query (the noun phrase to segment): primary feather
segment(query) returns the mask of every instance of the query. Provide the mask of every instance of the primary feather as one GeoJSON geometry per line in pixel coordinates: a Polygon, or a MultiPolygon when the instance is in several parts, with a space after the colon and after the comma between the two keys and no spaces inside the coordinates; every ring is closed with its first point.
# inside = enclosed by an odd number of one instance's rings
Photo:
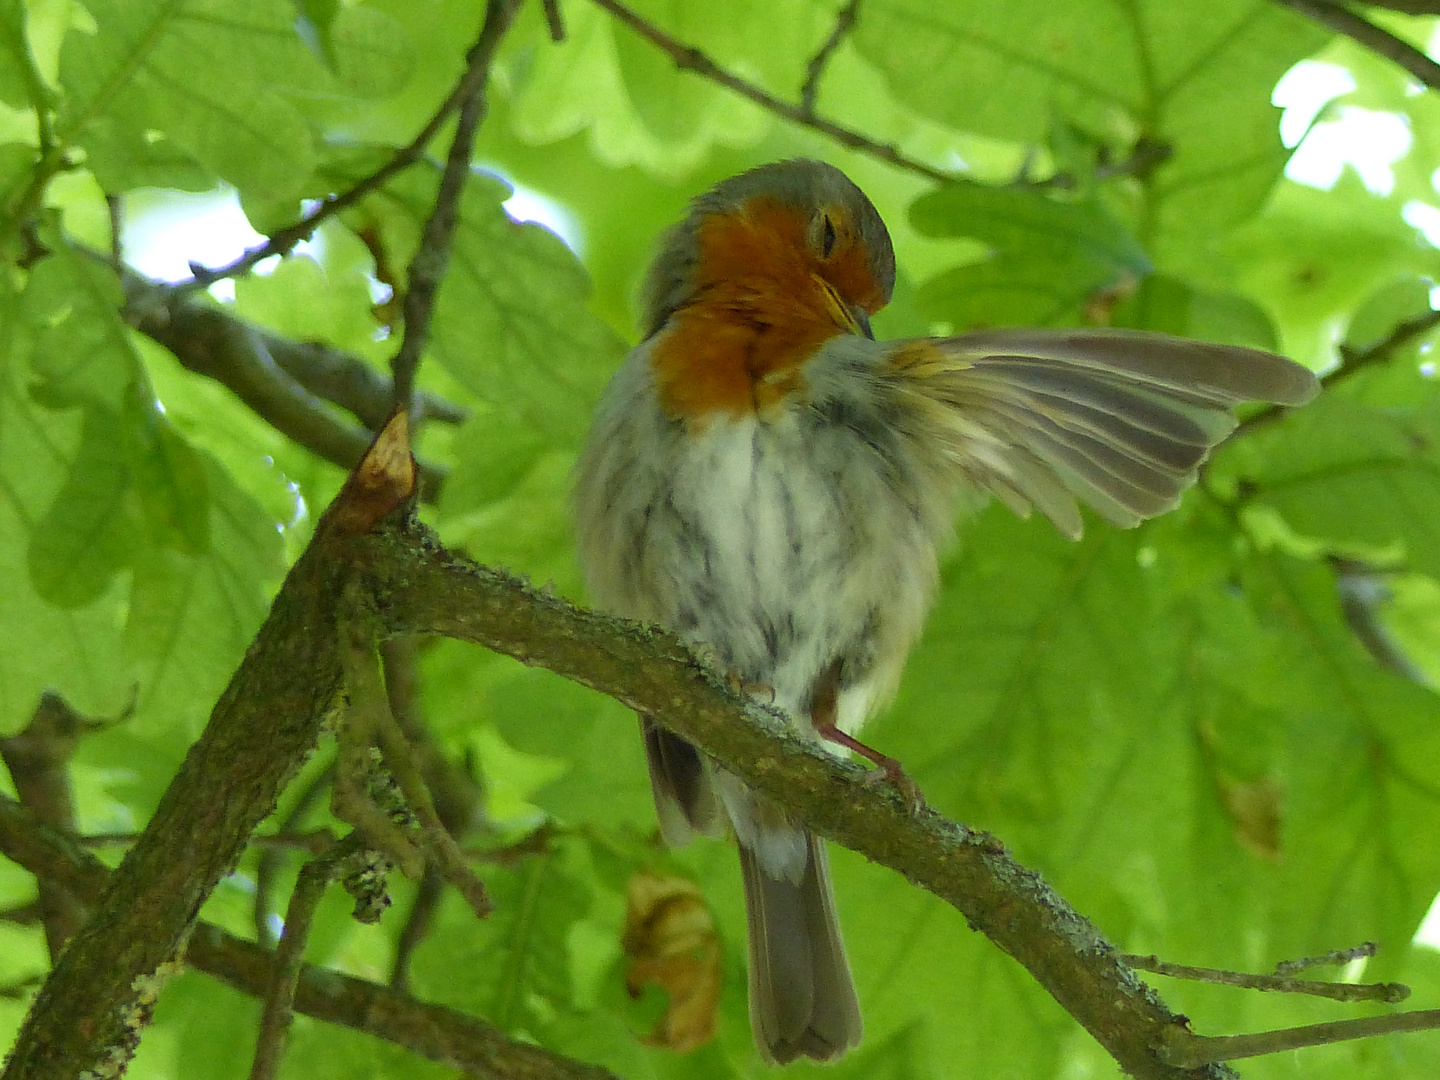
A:
{"type": "Polygon", "coordinates": [[[1077,501],[1088,505],[1117,526],[1128,527],[1173,508],[1212,448],[1236,427],[1232,406],[1252,399],[1299,406],[1319,389],[1313,374],[1293,362],[1256,350],[1189,341],[1143,331],[1103,329],[1049,331],[1016,329],[891,343],[887,368],[897,390],[926,418],[936,447],[966,479],[989,490],[1022,516],[1034,506],[1070,538],[1083,531],[1077,501]]]}

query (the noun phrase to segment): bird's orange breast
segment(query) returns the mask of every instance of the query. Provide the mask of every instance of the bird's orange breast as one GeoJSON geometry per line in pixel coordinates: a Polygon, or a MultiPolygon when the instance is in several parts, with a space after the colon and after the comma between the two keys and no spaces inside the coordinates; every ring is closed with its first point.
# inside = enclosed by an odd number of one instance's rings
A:
{"type": "MultiPolygon", "coordinates": [[[[754,200],[736,213],[712,217],[699,228],[694,299],[676,311],[652,346],[651,359],[663,408],[672,416],[699,420],[717,414],[739,416],[770,411],[790,395],[804,390],[801,366],[825,340],[847,331],[836,319],[817,276],[823,269],[807,249],[802,214],[776,200],[754,200]]],[[[827,280],[836,281],[836,265],[823,268],[827,280]]],[[[863,261],[863,253],[857,248],[845,254],[863,261]]],[[[842,273],[853,273],[853,268],[841,266],[842,273]]]]}

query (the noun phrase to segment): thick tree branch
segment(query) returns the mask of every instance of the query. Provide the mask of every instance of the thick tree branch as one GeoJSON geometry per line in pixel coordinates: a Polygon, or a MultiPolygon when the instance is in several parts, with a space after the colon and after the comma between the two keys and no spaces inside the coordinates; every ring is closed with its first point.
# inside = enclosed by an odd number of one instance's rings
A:
{"type": "Polygon", "coordinates": [[[1365,47],[1385,57],[1403,68],[1423,84],[1432,89],[1440,89],[1440,66],[1420,50],[1350,10],[1341,4],[1319,0],[1275,0],[1280,3],[1339,33],[1346,35],[1365,47]]]}
{"type": "Polygon", "coordinates": [[[60,1080],[90,1071],[102,1074],[122,1071],[134,1052],[164,980],[174,970],[199,909],[217,882],[235,865],[256,825],[273,811],[279,793],[314,749],[322,724],[337,702],[343,684],[338,648],[340,600],[353,574],[357,538],[414,493],[414,473],[402,420],[386,430],[318,523],[312,542],[288,574],[267,619],[140,838],[110,880],[90,920],[65,948],[22,1025],[2,1076],[7,1080],[60,1080]]]}
{"type": "Polygon", "coordinates": [[[475,642],[582,682],[658,719],[717,758],[750,785],[778,800],[813,828],[905,876],[956,906],[972,925],[1017,959],[1093,1034],[1131,1075],[1151,1080],[1224,1075],[1220,1072],[1179,1070],[1162,1062],[1154,1049],[1168,1042],[1167,1029],[1184,1025],[1118,959],[1111,945],[1032,872],[1018,865],[995,838],[967,829],[926,810],[913,817],[894,792],[865,781],[860,767],[840,762],[788,734],[789,724],[778,715],[746,699],[706,669],[674,635],[576,609],[566,601],[447,552],[416,525],[371,536],[375,551],[366,559],[374,598],[391,631],[436,633],[475,642]]]}
{"type": "Polygon", "coordinates": [[[741,95],[777,116],[821,133],[850,149],[943,184],[953,182],[957,177],[904,155],[895,145],[882,143],[852,129],[815,115],[803,105],[797,105],[781,100],[758,86],[726,70],[698,48],[681,42],[657,27],[631,8],[617,0],[593,0],[597,4],[640,35],[670,55],[679,68],[693,72],[741,95]]]}
{"type": "MultiPolygon", "coordinates": [[[[432,1061],[489,1080],[615,1080],[606,1070],[578,1063],[528,1043],[516,1042],[491,1025],[446,1007],[422,1002],[377,984],[307,964],[301,966],[295,997],[295,1009],[302,1014],[390,1041],[432,1061]]],[[[0,852],[45,882],[54,883],[93,905],[103,893],[111,872],[73,839],[50,829],[17,802],[0,794],[0,852]]],[[[270,983],[276,959],[270,950],[231,935],[211,923],[197,923],[186,950],[186,965],[208,974],[253,997],[262,997],[270,983]]]]}

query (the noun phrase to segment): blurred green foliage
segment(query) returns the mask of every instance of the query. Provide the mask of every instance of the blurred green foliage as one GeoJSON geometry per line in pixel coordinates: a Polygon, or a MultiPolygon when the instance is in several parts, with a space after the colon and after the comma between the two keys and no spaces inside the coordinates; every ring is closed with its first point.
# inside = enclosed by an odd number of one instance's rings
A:
{"type": "MultiPolygon", "coordinates": [[[[429,518],[449,543],[581,598],[565,510],[569,468],[597,394],[633,336],[633,295],[655,237],[696,193],[728,173],[788,155],[822,156],[849,171],[891,224],[901,272],[895,303],[874,322],[883,337],[994,323],[1111,322],[1279,349],[1322,372],[1428,312],[1440,255],[1401,215],[1409,202],[1435,203],[1440,97],[1268,0],[1082,2],[869,0],[823,75],[818,110],[963,181],[947,187],[826,140],[690,73],[587,0],[569,0],[558,45],[531,2],[503,44],[434,333],[420,384],[471,411],[458,430],[431,424],[421,447],[451,475],[429,518]],[[1293,64],[1315,57],[1348,67],[1356,82],[1316,122],[1352,104],[1400,114],[1414,137],[1388,194],[1368,192],[1350,172],[1329,192],[1288,181],[1271,89],[1293,64]],[[576,252],[544,228],[507,217],[508,185],[493,172],[558,201],[575,217],[576,252]]],[[[1378,664],[1340,613],[1336,557],[1360,561],[1394,593],[1368,611],[1418,671],[1440,676],[1440,398],[1426,331],[1294,416],[1244,431],[1175,514],[1126,534],[1097,523],[1077,545],[993,506],[964,519],[925,638],[870,741],[903,760],[936,808],[997,834],[1124,949],[1251,971],[1369,939],[1383,946],[1365,976],[1409,981],[1415,1007],[1440,1007],[1440,956],[1411,942],[1440,885],[1440,697],[1378,664]]],[[[22,728],[46,686],[91,715],[134,714],[85,743],[72,769],[83,830],[142,828],[342,475],[125,324],[120,281],[104,259],[108,196],[229,184],[262,232],[298,217],[302,200],[344,189],[414,137],[460,73],[484,5],[463,0],[0,0],[0,734],[22,728]]],[[[593,692],[468,646],[438,641],[424,653],[424,709],[443,746],[482,776],[495,837],[553,825],[548,851],[483,869],[499,908],[485,924],[447,897],[411,968],[416,992],[628,1077],[755,1077],[743,986],[743,918],[736,868],[724,844],[661,851],[633,718],[593,692]],[[625,997],[620,943],[626,881],[640,868],[692,877],[712,906],[725,954],[719,1039],[686,1058],[642,1043],[655,1011],[625,997]]],[[[848,852],[834,852],[834,876],[868,1026],[865,1046],[828,1077],[1111,1077],[1115,1066],[1027,976],[944,905],[848,852]]],[[[439,177],[433,160],[405,173],[322,229],[320,245],[238,285],[225,309],[298,340],[327,342],[381,368],[390,350],[370,286],[404,269],[439,177]]],[[[794,101],[839,0],[643,1],[642,15],[778,97],[794,101]]],[[[170,985],[131,1076],[245,1074],[258,1006],[193,973],[170,985]]],[[[1440,1070],[1440,1036],[1429,1032],[1246,1062],[1245,1077],[1431,1078],[1440,1070]]],[[[292,1035],[287,1077],[429,1077],[441,1070],[375,1040],[302,1019],[292,1035]]],[[[1204,1033],[1233,1033],[1355,1015],[1354,1007],[1168,983],[1160,991],[1204,1033]]],[[[396,882],[397,908],[377,928],[352,924],[340,899],[322,906],[309,959],[384,981],[412,886],[396,882]]],[[[41,931],[0,923],[0,986],[44,972],[41,931]]],[[[256,855],[212,899],[205,916],[250,934],[256,855]]],[[[34,879],[0,859],[0,907],[28,903],[34,879]]],[[[0,1042],[21,1022],[24,1001],[0,995],[0,1042]]],[[[1423,44],[1432,24],[1395,18],[1387,25],[1423,44]]]]}

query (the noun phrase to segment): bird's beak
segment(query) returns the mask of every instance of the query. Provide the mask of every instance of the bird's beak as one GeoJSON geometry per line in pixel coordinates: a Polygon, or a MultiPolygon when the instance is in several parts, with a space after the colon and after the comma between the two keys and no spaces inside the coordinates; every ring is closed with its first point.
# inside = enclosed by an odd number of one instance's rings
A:
{"type": "Polygon", "coordinates": [[[858,316],[840,296],[834,286],[818,274],[813,274],[812,278],[820,288],[828,311],[836,325],[852,334],[872,337],[867,319],[863,313],[858,316]]]}
{"type": "Polygon", "coordinates": [[[863,311],[857,309],[854,314],[856,322],[861,333],[869,339],[874,340],[874,336],[868,316],[863,311]]]}

